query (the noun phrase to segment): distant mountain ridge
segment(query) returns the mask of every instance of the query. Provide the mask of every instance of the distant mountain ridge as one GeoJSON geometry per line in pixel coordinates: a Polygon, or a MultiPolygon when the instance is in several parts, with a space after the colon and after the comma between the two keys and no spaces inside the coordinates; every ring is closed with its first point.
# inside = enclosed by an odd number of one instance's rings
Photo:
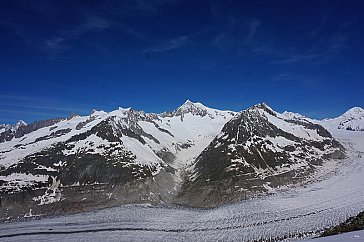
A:
{"type": "MultiPolygon", "coordinates": [[[[120,108],[111,112],[94,111],[88,116],[74,116],[67,118],[59,118],[41,121],[30,124],[20,123],[16,126],[0,125],[0,189],[2,196],[2,207],[13,209],[1,210],[1,217],[17,216],[26,213],[31,208],[40,213],[50,214],[84,210],[127,203],[160,202],[185,204],[195,206],[214,206],[271,190],[283,185],[299,182],[328,160],[345,158],[345,151],[341,145],[324,127],[339,125],[346,120],[350,120],[350,127],[362,127],[362,112],[357,108],[336,119],[320,121],[311,120],[299,114],[285,112],[281,114],[276,112],[263,102],[241,112],[224,111],[207,107],[200,103],[195,103],[188,100],[173,111],[159,114],[147,113],[129,108],[120,108]],[[19,196],[23,197],[19,203],[19,196]]],[[[360,128],[344,128],[348,131],[359,132],[360,128]]]]}

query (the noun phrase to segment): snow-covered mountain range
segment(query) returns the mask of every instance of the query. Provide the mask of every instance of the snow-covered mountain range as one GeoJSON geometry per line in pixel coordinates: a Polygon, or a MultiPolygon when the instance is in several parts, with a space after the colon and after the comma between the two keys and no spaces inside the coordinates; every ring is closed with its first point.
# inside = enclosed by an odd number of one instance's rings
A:
{"type": "MultiPolygon", "coordinates": [[[[76,116],[66,119],[62,119],[42,121],[43,125],[39,125],[37,129],[19,135],[18,124],[7,129],[4,133],[11,131],[14,135],[1,143],[1,158],[2,174],[8,173],[7,177],[3,175],[0,179],[9,180],[9,183],[2,184],[1,191],[19,191],[33,185],[40,185],[49,181],[45,171],[58,172],[62,166],[66,166],[67,157],[72,157],[73,161],[84,156],[101,156],[107,158],[107,162],[113,159],[112,166],[128,167],[132,165],[139,168],[132,172],[134,177],[147,175],[143,169],[148,170],[149,175],[157,174],[163,167],[167,167],[169,163],[173,162],[180,166],[192,161],[208,144],[221,129],[223,125],[236,114],[230,111],[222,111],[208,108],[199,103],[194,103],[187,101],[174,111],[157,114],[149,114],[129,108],[125,109],[121,108],[112,112],[94,111],[88,116],[84,117],[76,116]],[[31,179],[25,182],[19,178],[11,180],[10,176],[22,176],[23,173],[30,173],[34,176],[29,175],[23,179],[31,179]],[[41,162],[40,157],[50,156],[45,160],[41,162]],[[57,159],[53,154],[57,153],[57,159]]],[[[104,182],[105,178],[96,178],[87,173],[79,176],[75,182],[85,183],[104,182]]],[[[21,123],[24,127],[28,125],[21,123]]]]}
{"type": "Polygon", "coordinates": [[[265,104],[259,104],[241,112],[223,111],[206,107],[202,104],[188,101],[173,111],[156,114],[121,108],[108,113],[103,111],[93,111],[89,116],[74,116],[67,118],[58,118],[27,124],[21,121],[14,125],[0,125],[0,187],[2,207],[1,217],[11,217],[28,212],[29,208],[38,209],[39,213],[58,213],[88,210],[94,208],[126,203],[155,202],[173,202],[197,206],[214,206],[227,202],[236,200],[303,180],[328,161],[345,157],[345,149],[330,133],[327,129],[342,129],[348,132],[362,132],[364,125],[364,113],[362,108],[353,108],[338,118],[319,121],[310,119],[298,114],[286,112],[279,114],[265,104]]]}

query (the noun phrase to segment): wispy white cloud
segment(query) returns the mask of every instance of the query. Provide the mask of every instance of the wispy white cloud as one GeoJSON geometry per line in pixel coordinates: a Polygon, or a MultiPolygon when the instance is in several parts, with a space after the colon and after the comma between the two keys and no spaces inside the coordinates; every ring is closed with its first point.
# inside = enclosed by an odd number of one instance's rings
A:
{"type": "Polygon", "coordinates": [[[261,23],[260,19],[237,20],[237,18],[229,17],[226,25],[223,31],[217,34],[212,40],[212,45],[222,50],[226,50],[230,48],[238,48],[241,44],[246,46],[251,45],[255,40],[255,36],[261,23]]]}
{"type": "Polygon", "coordinates": [[[322,16],[321,20],[317,26],[316,26],[308,33],[310,37],[315,37],[319,35],[321,33],[328,21],[328,15],[326,14],[322,16]]]}
{"type": "Polygon", "coordinates": [[[35,116],[39,117],[40,116],[46,117],[67,115],[71,113],[85,114],[89,112],[91,109],[81,107],[83,105],[77,105],[58,101],[53,99],[37,97],[33,97],[12,95],[0,95],[0,115],[1,119],[3,119],[10,114],[11,114],[19,119],[24,119],[24,115],[31,116],[31,117],[35,116]]]}
{"type": "Polygon", "coordinates": [[[32,38],[29,37],[29,28],[21,24],[16,23],[7,21],[4,21],[0,19],[0,27],[4,27],[10,30],[18,37],[27,45],[29,45],[29,46],[33,44],[33,42],[32,38]]]}
{"type": "Polygon", "coordinates": [[[141,51],[143,53],[164,52],[173,50],[181,48],[185,46],[194,44],[197,42],[196,39],[211,31],[210,27],[198,31],[187,34],[181,35],[174,38],[162,40],[156,40],[152,38],[149,38],[150,42],[154,42],[155,44],[150,47],[146,48],[141,51]]]}
{"type": "Polygon", "coordinates": [[[165,41],[161,44],[153,46],[142,51],[146,53],[161,52],[172,51],[170,50],[178,49],[184,46],[189,43],[190,35],[184,35],[176,38],[170,39],[166,41],[165,41]]]}
{"type": "Polygon", "coordinates": [[[53,49],[51,50],[60,49],[63,47],[62,45],[65,39],[64,37],[53,37],[53,38],[45,40],[45,45],[47,49],[53,49]]]}
{"type": "Polygon", "coordinates": [[[21,95],[8,95],[0,94],[0,99],[2,103],[7,100],[7,101],[11,102],[16,101],[42,101],[45,99],[34,97],[29,97],[21,95]]]}
{"type": "Polygon", "coordinates": [[[306,61],[315,61],[318,63],[323,63],[331,60],[344,51],[347,47],[347,43],[348,37],[345,35],[338,33],[329,39],[328,43],[325,45],[314,46],[309,49],[304,51],[300,53],[299,52],[289,56],[283,56],[279,59],[272,62],[278,64],[292,63],[296,63],[306,61]]]}
{"type": "Polygon", "coordinates": [[[253,40],[254,35],[256,34],[257,30],[260,25],[261,21],[260,19],[255,19],[251,21],[250,21],[247,23],[249,28],[248,34],[245,39],[249,42],[253,40]]]}
{"type": "Polygon", "coordinates": [[[165,4],[169,4],[178,2],[178,0],[134,0],[135,4],[135,8],[142,11],[149,12],[157,12],[160,7],[165,4]]]}
{"type": "MultiPolygon", "coordinates": [[[[56,105],[38,105],[20,104],[2,103],[1,102],[0,107],[4,107],[23,108],[41,110],[47,110],[47,112],[52,111],[57,112],[61,111],[62,112],[69,112],[84,113],[85,111],[85,109],[81,109],[68,107],[64,107],[56,105]]],[[[9,110],[8,108],[7,110],[9,110]]]]}
{"type": "Polygon", "coordinates": [[[236,41],[233,36],[226,32],[222,32],[222,33],[217,34],[214,39],[213,38],[212,44],[222,50],[226,50],[227,48],[232,47],[235,43],[236,45],[236,41]]]}
{"type": "Polygon", "coordinates": [[[257,34],[261,25],[261,21],[258,20],[250,22],[248,34],[246,36],[245,41],[240,42],[239,55],[248,57],[252,59],[260,59],[265,60],[270,59],[269,62],[273,64],[293,64],[306,62],[310,61],[313,64],[323,64],[333,60],[349,47],[348,41],[349,37],[349,33],[342,28],[338,27],[337,31],[333,33],[326,33],[320,37],[316,36],[325,28],[327,18],[324,18],[313,30],[308,32],[299,40],[293,41],[289,39],[283,39],[273,33],[275,32],[264,31],[260,31],[258,37],[257,34]],[[302,38],[306,39],[306,43],[302,46],[302,38]]]}
{"type": "Polygon", "coordinates": [[[60,117],[59,112],[55,111],[39,111],[21,110],[15,110],[5,109],[0,107],[0,110],[1,120],[3,120],[4,116],[10,116],[17,119],[18,120],[23,120],[25,119],[25,115],[34,117],[42,117],[51,115],[54,117],[60,117]]]}
{"type": "Polygon", "coordinates": [[[218,3],[217,1],[213,1],[210,6],[210,12],[211,12],[213,16],[218,17],[220,16],[220,13],[218,3]]]}
{"type": "Polygon", "coordinates": [[[95,15],[87,14],[84,22],[77,26],[72,29],[59,32],[58,34],[52,37],[45,40],[44,45],[46,49],[53,51],[63,51],[66,47],[66,43],[71,40],[76,39],[84,34],[88,32],[95,31],[100,31],[106,29],[110,27],[112,23],[108,20],[95,15]]]}
{"type": "Polygon", "coordinates": [[[179,2],[182,0],[124,0],[120,1],[114,0],[105,0],[103,1],[99,1],[98,5],[98,9],[104,12],[109,15],[117,15],[127,17],[134,16],[132,17],[138,16],[153,15],[158,13],[163,6],[167,5],[171,5],[179,2]]]}
{"type": "Polygon", "coordinates": [[[305,74],[303,75],[295,73],[289,72],[283,72],[272,76],[271,78],[267,80],[267,83],[275,84],[280,85],[285,85],[289,84],[297,86],[297,85],[312,89],[323,88],[324,86],[325,80],[318,76],[312,76],[305,74]]]}
{"type": "Polygon", "coordinates": [[[292,35],[288,38],[278,36],[276,30],[269,27],[269,30],[261,19],[253,19],[245,21],[245,38],[239,42],[238,51],[239,55],[247,57],[251,59],[268,61],[273,64],[292,64],[308,62],[312,64],[323,64],[334,60],[344,51],[350,47],[348,41],[352,33],[347,30],[351,23],[345,22],[345,25],[341,22],[331,16],[333,12],[332,9],[337,5],[332,3],[322,15],[311,29],[304,33],[292,35]]]}

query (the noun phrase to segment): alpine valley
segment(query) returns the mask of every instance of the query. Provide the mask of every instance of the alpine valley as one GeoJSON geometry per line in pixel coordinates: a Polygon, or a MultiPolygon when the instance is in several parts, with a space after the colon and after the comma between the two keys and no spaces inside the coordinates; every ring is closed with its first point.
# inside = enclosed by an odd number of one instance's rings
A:
{"type": "Polygon", "coordinates": [[[314,120],[292,112],[278,113],[264,103],[258,104],[240,112],[217,110],[188,100],[174,111],[157,114],[138,111],[131,108],[120,108],[111,112],[94,111],[88,116],[74,116],[40,121],[30,124],[20,121],[14,125],[5,124],[0,126],[0,186],[1,200],[0,219],[5,220],[32,215],[54,215],[88,211],[125,204],[173,204],[194,207],[214,207],[269,194],[292,187],[302,187],[326,178],[332,169],[351,157],[356,144],[347,145],[347,137],[353,136],[358,137],[358,142],[363,142],[364,130],[364,110],[358,107],[352,108],[341,116],[333,119],[314,120]]]}

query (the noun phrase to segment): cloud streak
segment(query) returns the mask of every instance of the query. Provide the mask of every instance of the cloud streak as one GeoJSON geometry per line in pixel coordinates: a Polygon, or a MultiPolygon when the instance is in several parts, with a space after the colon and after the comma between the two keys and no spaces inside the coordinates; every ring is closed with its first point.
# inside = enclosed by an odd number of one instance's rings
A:
{"type": "Polygon", "coordinates": [[[259,26],[260,26],[261,20],[257,19],[253,20],[249,22],[248,21],[249,30],[248,34],[245,39],[248,42],[252,41],[254,36],[256,33],[259,26]]]}
{"type": "Polygon", "coordinates": [[[282,72],[284,73],[280,73],[273,76],[269,79],[267,81],[272,84],[277,85],[289,85],[289,84],[297,86],[298,85],[306,87],[304,88],[316,89],[323,88],[324,86],[324,81],[321,77],[315,76],[306,75],[306,74],[301,75],[296,73],[286,72],[282,72]]]}
{"type": "Polygon", "coordinates": [[[211,41],[212,45],[224,51],[225,50],[233,48],[238,48],[242,46],[250,46],[254,45],[255,40],[255,36],[258,30],[262,20],[258,19],[238,20],[230,16],[227,23],[224,27],[224,30],[217,34],[211,41]]]}
{"type": "Polygon", "coordinates": [[[71,113],[86,114],[92,109],[78,107],[73,104],[67,104],[63,102],[58,102],[55,100],[45,98],[29,97],[25,96],[7,95],[0,95],[0,115],[2,120],[11,114],[13,117],[17,117],[19,119],[24,119],[24,115],[32,117],[39,117],[62,116],[68,115],[71,113]]]}
{"type": "Polygon", "coordinates": [[[188,35],[183,35],[185,36],[180,36],[176,38],[168,40],[163,43],[159,45],[154,46],[146,49],[142,51],[146,53],[151,53],[164,52],[173,50],[178,49],[186,45],[189,41],[190,36],[188,35]]]}
{"type": "Polygon", "coordinates": [[[324,37],[317,38],[326,26],[328,17],[323,17],[322,19],[314,29],[307,33],[299,40],[283,39],[274,35],[274,32],[265,31],[260,20],[249,21],[249,30],[243,42],[240,42],[239,51],[239,55],[258,60],[265,60],[270,59],[269,62],[273,64],[293,64],[302,63],[310,61],[313,64],[323,64],[333,60],[334,59],[349,47],[348,41],[349,37],[349,34],[339,26],[335,33],[325,33],[324,37]],[[302,38],[304,39],[306,43],[302,45],[302,38]],[[260,31],[258,37],[257,35],[258,31],[260,31]]]}
{"type": "Polygon", "coordinates": [[[112,0],[106,0],[102,1],[99,1],[97,8],[101,11],[108,15],[116,15],[124,17],[146,16],[151,15],[157,14],[163,6],[167,5],[171,5],[179,2],[182,0],[124,0],[120,1],[112,0]]]}
{"type": "Polygon", "coordinates": [[[19,104],[12,104],[8,103],[4,104],[2,103],[0,106],[4,107],[19,108],[35,109],[42,110],[48,110],[47,112],[51,110],[57,112],[57,111],[66,112],[70,112],[83,113],[86,111],[83,109],[71,108],[63,107],[56,105],[37,105],[19,104]]]}
{"type": "Polygon", "coordinates": [[[346,42],[347,44],[348,37],[345,35],[337,33],[329,39],[329,42],[323,48],[320,44],[320,50],[318,47],[314,47],[301,53],[297,53],[290,56],[286,56],[280,59],[272,62],[278,64],[285,64],[302,62],[307,61],[315,61],[318,63],[323,63],[331,60],[334,58],[347,48],[346,42]]]}
{"type": "Polygon", "coordinates": [[[109,21],[103,18],[99,17],[95,15],[86,15],[86,19],[85,22],[74,28],[74,29],[63,31],[52,37],[45,40],[44,45],[45,49],[47,49],[53,51],[61,51],[65,49],[66,47],[65,45],[68,41],[79,38],[79,37],[88,32],[96,31],[100,31],[106,29],[110,27],[112,23],[109,21]]]}

